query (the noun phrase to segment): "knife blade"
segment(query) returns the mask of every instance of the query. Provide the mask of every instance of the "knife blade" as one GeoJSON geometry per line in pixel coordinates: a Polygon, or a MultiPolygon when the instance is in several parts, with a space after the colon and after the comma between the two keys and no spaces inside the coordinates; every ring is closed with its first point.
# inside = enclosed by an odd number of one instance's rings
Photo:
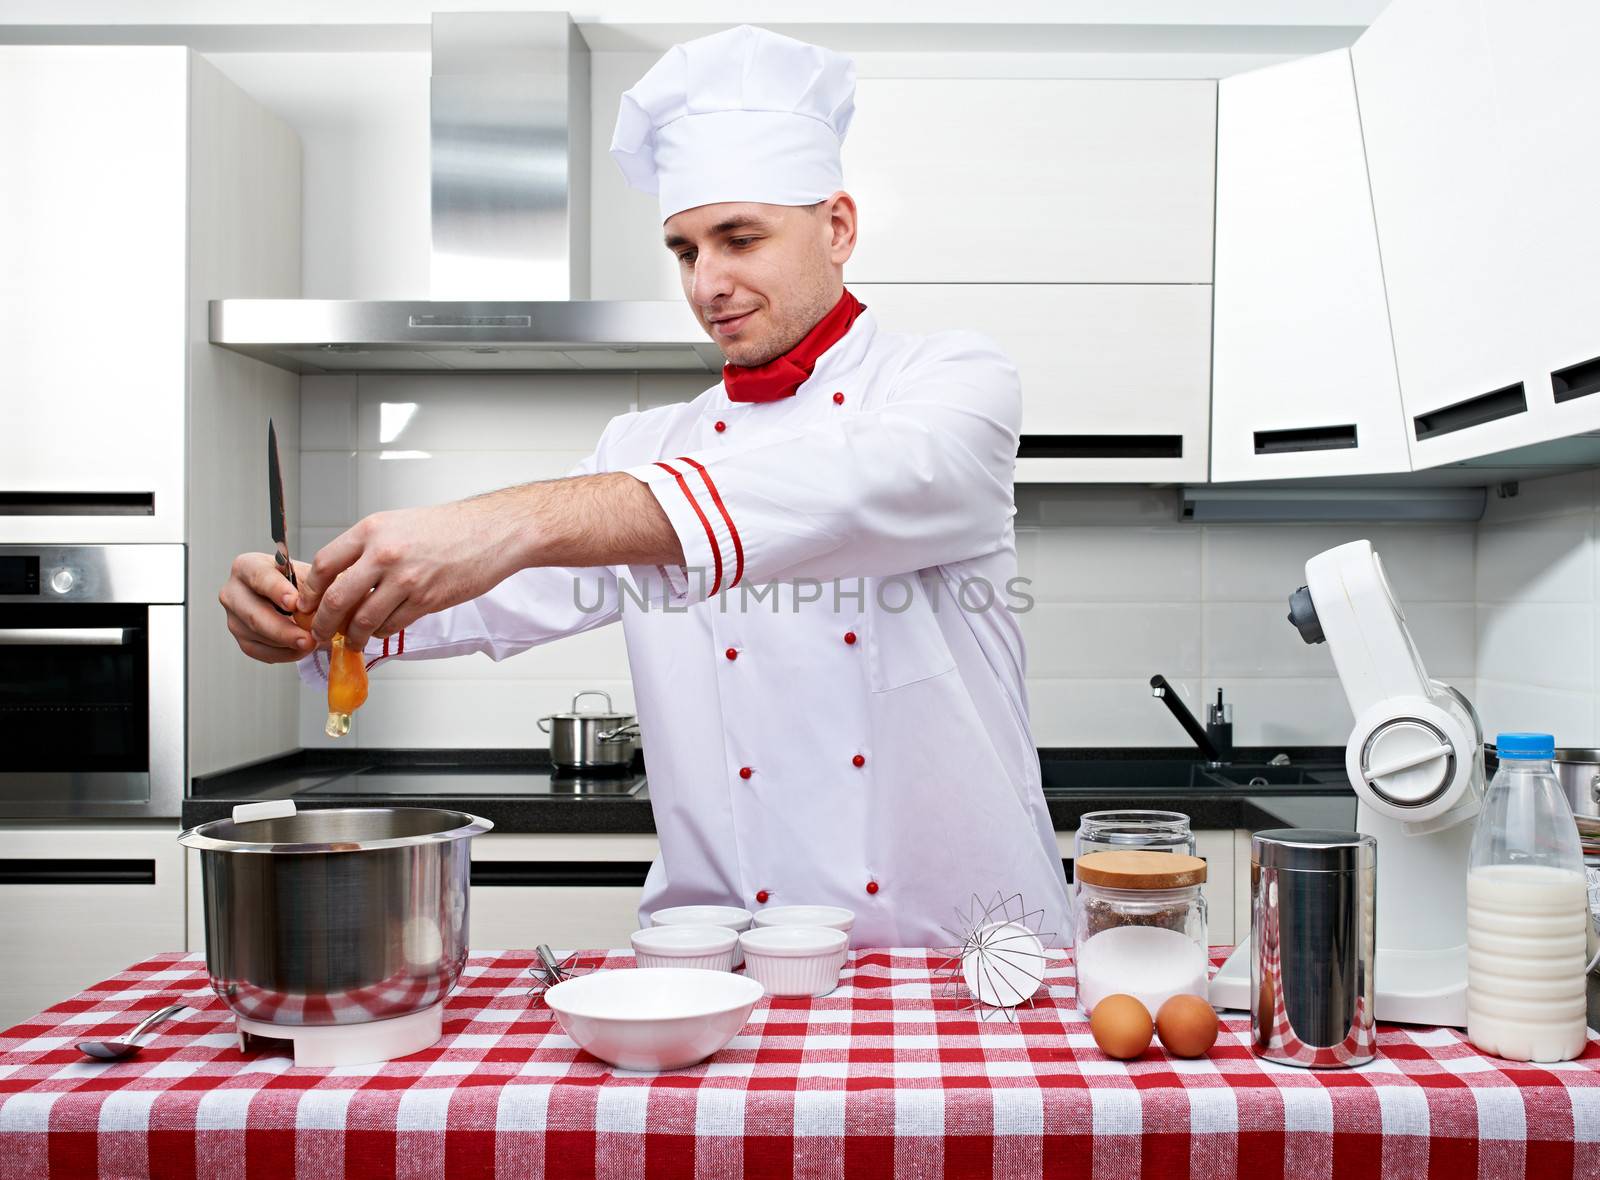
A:
{"type": "MultiPolygon", "coordinates": [[[[288,555],[286,517],[281,467],[274,422],[269,417],[269,427],[267,449],[269,493],[269,526],[275,546],[275,561],[278,569],[293,587],[299,588],[293,564],[288,555]]],[[[288,616],[294,613],[274,603],[274,608],[282,615],[288,616]]]]}

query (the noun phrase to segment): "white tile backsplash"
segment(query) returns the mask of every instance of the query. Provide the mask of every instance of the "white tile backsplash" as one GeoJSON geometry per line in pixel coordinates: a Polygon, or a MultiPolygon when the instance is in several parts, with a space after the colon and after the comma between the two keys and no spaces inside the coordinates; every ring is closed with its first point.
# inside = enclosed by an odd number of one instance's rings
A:
{"type": "Polygon", "coordinates": [[[1480,678],[1477,682],[1476,704],[1483,724],[1486,740],[1492,742],[1498,732],[1531,731],[1552,733],[1558,746],[1594,747],[1597,743],[1594,726],[1595,700],[1593,693],[1568,691],[1480,678]]]}
{"type": "Polygon", "coordinates": [[[1217,687],[1223,687],[1225,699],[1234,705],[1234,744],[1240,746],[1344,745],[1354,723],[1343,688],[1335,675],[1319,677],[1275,678],[1220,677],[1203,682],[1204,700],[1214,700],[1217,687]]]}
{"type": "Polygon", "coordinates": [[[349,375],[306,375],[301,377],[301,435],[305,449],[334,450],[353,450],[356,446],[356,414],[358,377],[349,375]]]}
{"type": "Polygon", "coordinates": [[[1019,573],[1031,579],[1028,591],[1040,602],[1194,603],[1199,601],[1202,531],[1193,527],[1158,528],[1131,526],[1121,528],[1062,526],[1018,528],[1017,535],[1019,573]]]}
{"type": "Polygon", "coordinates": [[[1590,545],[1595,525],[1591,513],[1589,517],[1572,516],[1482,526],[1478,534],[1478,555],[1476,575],[1476,599],[1481,603],[1558,602],[1589,604],[1595,601],[1595,566],[1590,545]]]}
{"type": "Polygon", "coordinates": [[[373,375],[360,378],[358,446],[364,451],[389,450],[453,451],[476,454],[492,450],[575,451],[584,456],[592,452],[608,421],[635,408],[638,380],[633,373],[531,375],[527,374],[455,374],[445,375],[373,375]]]}
{"type": "Polygon", "coordinates": [[[1284,526],[1235,525],[1207,527],[1203,590],[1208,601],[1230,602],[1247,601],[1286,602],[1289,592],[1305,583],[1305,564],[1311,557],[1330,548],[1356,540],[1368,539],[1379,553],[1396,594],[1406,603],[1425,601],[1472,601],[1473,531],[1470,526],[1370,525],[1306,525],[1284,526]]]}
{"type": "Polygon", "coordinates": [[[302,450],[300,469],[300,502],[299,517],[302,526],[347,526],[355,521],[355,451],[302,450]]]}
{"type": "MultiPolygon", "coordinates": [[[[1552,729],[1563,743],[1600,742],[1600,627],[1600,546],[1595,543],[1600,476],[1581,473],[1522,483],[1515,498],[1492,497],[1480,525],[1191,525],[1179,520],[1177,493],[1170,487],[1025,486],[1017,490],[1018,565],[1037,604],[1020,618],[1028,648],[1030,710],[1039,745],[1186,745],[1185,734],[1148,689],[1150,674],[1163,672],[1198,715],[1220,685],[1235,706],[1235,741],[1245,745],[1342,745],[1353,721],[1326,647],[1305,645],[1285,619],[1287,594],[1303,583],[1306,558],[1330,547],[1366,536],[1381,554],[1427,669],[1475,697],[1488,734],[1510,727],[1552,729]]],[[[521,482],[563,476],[592,449],[606,423],[620,412],[692,399],[715,377],[704,374],[408,374],[303,378],[299,551],[304,561],[367,512],[439,502],[521,482]]],[[[544,743],[532,719],[565,706],[580,688],[604,687],[631,710],[632,692],[621,630],[608,628],[539,647],[497,664],[478,656],[438,661],[394,661],[375,673],[373,698],[356,727],[357,744],[373,746],[518,746],[544,743]]],[[[302,741],[325,745],[321,696],[308,688],[302,704],[302,741]]]]}
{"type": "Polygon", "coordinates": [[[357,518],[386,509],[419,507],[467,497],[526,482],[565,477],[589,452],[496,450],[492,451],[416,451],[361,451],[357,459],[357,518]]]}
{"type": "Polygon", "coordinates": [[[1157,671],[1172,679],[1198,677],[1201,672],[1201,608],[1195,604],[1157,603],[1097,603],[1071,604],[1040,602],[1018,616],[1025,637],[1029,678],[1114,678],[1143,673],[1146,680],[1157,671]]]}
{"type": "Polygon", "coordinates": [[[1555,689],[1588,692],[1594,689],[1594,604],[1525,602],[1491,604],[1479,614],[1477,640],[1480,674],[1494,680],[1555,689]]]}
{"type": "MultiPolygon", "coordinates": [[[[1037,744],[1043,746],[1188,746],[1186,734],[1161,702],[1151,696],[1148,675],[1127,679],[1028,679],[1031,728],[1037,744]]],[[[1173,679],[1173,683],[1192,710],[1198,707],[1199,682],[1173,679]]]]}

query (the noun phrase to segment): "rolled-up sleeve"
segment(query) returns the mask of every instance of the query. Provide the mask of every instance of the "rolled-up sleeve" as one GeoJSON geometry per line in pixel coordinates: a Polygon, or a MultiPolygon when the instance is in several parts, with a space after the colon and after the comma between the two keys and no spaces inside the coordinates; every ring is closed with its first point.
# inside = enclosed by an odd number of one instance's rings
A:
{"type": "Polygon", "coordinates": [[[889,576],[980,556],[1004,545],[1014,507],[1013,482],[1022,408],[1016,368],[990,341],[971,333],[949,333],[931,338],[908,364],[890,377],[893,387],[876,409],[843,413],[823,424],[764,434],[760,441],[669,456],[625,469],[650,487],[682,543],[686,563],[673,577],[676,586],[702,598],[741,585],[805,577],[889,576]]]}
{"type": "MultiPolygon", "coordinates": [[[[389,639],[370,638],[365,653],[370,666],[391,658],[414,659],[443,658],[480,652],[497,661],[564,636],[581,633],[615,621],[620,613],[618,577],[611,567],[550,567],[524,568],[473,600],[424,616],[389,639]]],[[[327,683],[327,656],[319,650],[299,662],[300,677],[310,684],[327,683]]],[[[569,476],[593,475],[600,467],[599,451],[570,470],[569,476]]]]}

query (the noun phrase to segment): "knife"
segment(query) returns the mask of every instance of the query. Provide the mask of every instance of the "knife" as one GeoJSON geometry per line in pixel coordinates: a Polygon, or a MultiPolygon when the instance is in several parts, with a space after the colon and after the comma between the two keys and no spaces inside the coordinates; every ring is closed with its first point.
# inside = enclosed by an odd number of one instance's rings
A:
{"type": "MultiPolygon", "coordinates": [[[[274,424],[270,418],[267,448],[269,496],[270,530],[275,546],[275,559],[277,567],[291,585],[299,589],[293,565],[288,555],[286,517],[280,459],[274,424]]],[[[274,608],[281,615],[292,616],[293,612],[274,603],[274,608]]]]}

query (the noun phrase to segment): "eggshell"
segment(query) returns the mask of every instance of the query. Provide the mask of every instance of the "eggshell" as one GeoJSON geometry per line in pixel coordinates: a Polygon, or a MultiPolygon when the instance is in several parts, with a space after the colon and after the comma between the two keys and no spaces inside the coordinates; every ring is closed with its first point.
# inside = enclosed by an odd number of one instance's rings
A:
{"type": "Polygon", "coordinates": [[[1094,1006],[1090,1019],[1090,1031],[1096,1043],[1108,1056],[1119,1059],[1129,1059],[1139,1056],[1150,1045],[1155,1027],[1147,1008],[1137,998],[1124,994],[1113,994],[1102,999],[1094,1006]]]}
{"type": "Polygon", "coordinates": [[[1162,1044],[1168,1052],[1178,1057],[1193,1058],[1205,1055],[1216,1042],[1219,1027],[1217,1015],[1206,1000],[1196,995],[1185,994],[1172,996],[1161,1005],[1156,1018],[1156,1027],[1162,1044]]]}

